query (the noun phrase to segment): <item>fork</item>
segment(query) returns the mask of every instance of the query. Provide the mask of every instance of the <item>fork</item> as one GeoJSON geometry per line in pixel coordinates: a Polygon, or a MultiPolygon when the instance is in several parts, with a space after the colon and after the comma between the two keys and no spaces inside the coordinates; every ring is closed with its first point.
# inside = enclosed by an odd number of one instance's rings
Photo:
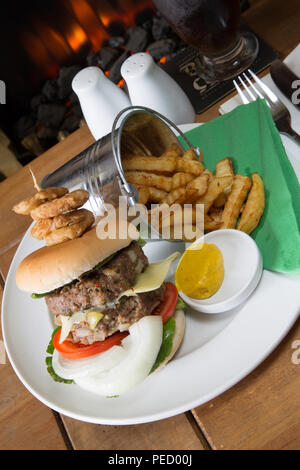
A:
{"type": "Polygon", "coordinates": [[[243,73],[244,80],[241,76],[236,77],[239,79],[240,85],[238,84],[236,80],[233,80],[235,87],[244,104],[247,104],[251,101],[255,101],[258,97],[265,100],[269,108],[276,126],[279,132],[291,138],[300,145],[300,136],[291,126],[291,115],[288,109],[279,99],[269,87],[254,73],[249,68],[248,72],[250,77],[245,73],[243,73]],[[255,84],[250,80],[251,76],[254,80],[255,84]],[[246,86],[245,80],[247,84],[246,86]]]}

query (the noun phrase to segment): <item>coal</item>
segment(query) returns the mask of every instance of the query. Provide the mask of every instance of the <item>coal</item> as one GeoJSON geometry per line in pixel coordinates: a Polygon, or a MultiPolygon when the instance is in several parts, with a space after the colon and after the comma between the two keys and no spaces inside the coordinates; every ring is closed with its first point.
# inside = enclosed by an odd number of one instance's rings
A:
{"type": "Polygon", "coordinates": [[[160,60],[162,57],[167,56],[175,51],[177,47],[177,44],[175,40],[168,38],[166,39],[162,39],[158,41],[156,41],[152,43],[148,46],[148,50],[149,52],[156,61],[160,60]]]}
{"type": "Polygon", "coordinates": [[[33,133],[35,128],[35,121],[32,115],[25,115],[18,119],[14,127],[14,133],[15,133],[18,140],[22,140],[29,134],[33,133]]]}
{"type": "Polygon", "coordinates": [[[71,104],[78,104],[79,102],[78,98],[75,92],[73,90],[72,93],[69,95],[68,100],[68,102],[69,100],[71,104]]]}
{"type": "Polygon", "coordinates": [[[56,79],[49,79],[51,80],[47,80],[42,88],[42,94],[49,102],[53,101],[57,99],[57,95],[58,91],[57,83],[56,79]]]}
{"type": "Polygon", "coordinates": [[[57,143],[57,136],[58,132],[57,129],[56,129],[49,127],[41,127],[36,133],[36,135],[42,147],[45,149],[49,148],[53,146],[57,143]]]}
{"type": "Polygon", "coordinates": [[[69,109],[69,112],[77,116],[81,119],[83,116],[80,104],[79,105],[79,102],[72,104],[69,109]]]}
{"type": "Polygon", "coordinates": [[[33,97],[30,102],[30,106],[33,111],[37,112],[39,105],[46,102],[46,97],[44,95],[40,94],[38,94],[33,97]]]}
{"type": "Polygon", "coordinates": [[[127,51],[124,51],[121,55],[115,62],[111,68],[109,73],[108,78],[112,81],[117,84],[122,78],[120,70],[123,63],[129,56],[131,54],[127,51]]]}
{"type": "Polygon", "coordinates": [[[69,114],[64,120],[60,127],[61,130],[66,131],[69,133],[70,133],[78,129],[80,124],[80,119],[81,121],[82,115],[78,116],[74,114],[69,114]]]}
{"type": "Polygon", "coordinates": [[[125,43],[125,38],[122,36],[114,36],[108,40],[108,46],[112,47],[113,48],[118,48],[124,45],[125,43]]]}
{"type": "Polygon", "coordinates": [[[126,52],[127,51],[136,53],[139,52],[143,52],[145,49],[148,43],[148,31],[143,28],[139,26],[138,27],[134,27],[127,29],[128,39],[125,45],[126,52]]]}
{"type": "Polygon", "coordinates": [[[71,94],[72,90],[72,81],[75,75],[80,71],[81,67],[78,65],[73,65],[75,66],[61,67],[60,70],[59,75],[57,79],[58,94],[58,98],[62,100],[65,99],[71,94]]]}
{"type": "Polygon", "coordinates": [[[38,109],[37,116],[37,124],[46,126],[51,128],[52,127],[58,129],[65,115],[66,109],[63,104],[47,103],[45,104],[41,104],[38,109]]]}
{"type": "Polygon", "coordinates": [[[104,71],[109,69],[121,54],[121,51],[115,48],[114,48],[108,46],[104,47],[90,58],[89,63],[90,66],[98,66],[104,71]]]}
{"type": "Polygon", "coordinates": [[[157,41],[161,39],[169,37],[169,36],[172,31],[172,29],[164,18],[159,16],[157,16],[153,18],[152,27],[152,35],[154,40],[157,41]]]}

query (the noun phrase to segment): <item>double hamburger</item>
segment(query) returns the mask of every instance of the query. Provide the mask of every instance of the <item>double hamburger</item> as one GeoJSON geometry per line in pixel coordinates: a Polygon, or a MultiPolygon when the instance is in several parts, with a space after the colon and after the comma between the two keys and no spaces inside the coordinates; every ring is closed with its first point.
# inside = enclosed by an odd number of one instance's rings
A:
{"type": "Polygon", "coordinates": [[[16,283],[21,290],[28,292],[36,299],[44,298],[46,304],[54,319],[56,326],[48,351],[50,355],[47,359],[48,370],[56,381],[74,381],[84,388],[99,394],[117,394],[122,393],[146,378],[152,372],[168,362],[178,348],[183,338],[185,322],[181,301],[173,284],[160,279],[161,273],[166,274],[174,257],[166,260],[160,265],[149,265],[148,259],[144,252],[137,232],[125,239],[98,239],[95,226],[78,238],[52,246],[45,246],[27,256],[19,265],[16,275],[16,283]],[[130,350],[129,344],[131,340],[128,336],[136,337],[138,331],[147,336],[143,345],[143,338],[138,339],[144,348],[144,356],[136,366],[140,370],[143,363],[143,373],[137,374],[136,379],[131,381],[129,386],[116,386],[107,384],[113,375],[114,368],[129,368],[135,375],[134,364],[139,358],[123,352],[130,350]],[[120,355],[111,362],[105,358],[116,354],[120,355]],[[83,360],[87,361],[86,372],[81,366],[83,360]],[[150,339],[147,353],[145,344],[150,339]],[[98,371],[94,361],[101,365],[98,371]],[[160,275],[153,275],[157,271],[160,275]]]}

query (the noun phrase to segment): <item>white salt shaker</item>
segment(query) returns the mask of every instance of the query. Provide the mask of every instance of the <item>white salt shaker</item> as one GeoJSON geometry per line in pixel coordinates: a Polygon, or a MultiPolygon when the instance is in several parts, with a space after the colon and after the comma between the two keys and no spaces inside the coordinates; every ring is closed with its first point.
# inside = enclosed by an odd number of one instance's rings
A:
{"type": "Polygon", "coordinates": [[[74,91],[78,96],[83,114],[89,128],[93,136],[97,140],[111,132],[112,126],[115,118],[121,110],[131,105],[130,100],[123,90],[108,79],[100,68],[92,66],[83,69],[77,73],[72,82],[72,87],[74,91]]]}
{"type": "Polygon", "coordinates": [[[122,76],[126,82],[132,105],[144,106],[152,109],[160,113],[171,120],[175,124],[193,123],[195,119],[195,112],[190,101],[185,93],[173,78],[168,75],[164,70],[156,64],[150,54],[144,53],[138,53],[131,56],[122,64],[121,71],[122,76]]]}

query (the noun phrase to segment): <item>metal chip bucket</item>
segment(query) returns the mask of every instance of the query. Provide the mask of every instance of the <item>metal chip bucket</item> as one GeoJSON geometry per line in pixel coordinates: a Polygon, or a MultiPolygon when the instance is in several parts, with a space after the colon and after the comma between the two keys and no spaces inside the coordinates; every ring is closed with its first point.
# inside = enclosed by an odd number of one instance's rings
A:
{"type": "Polygon", "coordinates": [[[41,183],[42,188],[63,186],[70,190],[79,189],[86,189],[90,194],[90,198],[85,207],[93,211],[96,217],[104,214],[106,204],[113,204],[116,209],[119,205],[119,196],[125,196],[130,206],[137,205],[137,191],[135,187],[127,182],[125,176],[122,165],[122,155],[160,156],[174,143],[186,148],[192,147],[199,156],[200,150],[192,145],[176,125],[160,114],[148,108],[137,106],[131,106],[119,113],[114,122],[111,133],[100,139],[52,173],[47,175],[41,183]],[[184,147],[180,144],[179,135],[184,143],[184,147]]]}

